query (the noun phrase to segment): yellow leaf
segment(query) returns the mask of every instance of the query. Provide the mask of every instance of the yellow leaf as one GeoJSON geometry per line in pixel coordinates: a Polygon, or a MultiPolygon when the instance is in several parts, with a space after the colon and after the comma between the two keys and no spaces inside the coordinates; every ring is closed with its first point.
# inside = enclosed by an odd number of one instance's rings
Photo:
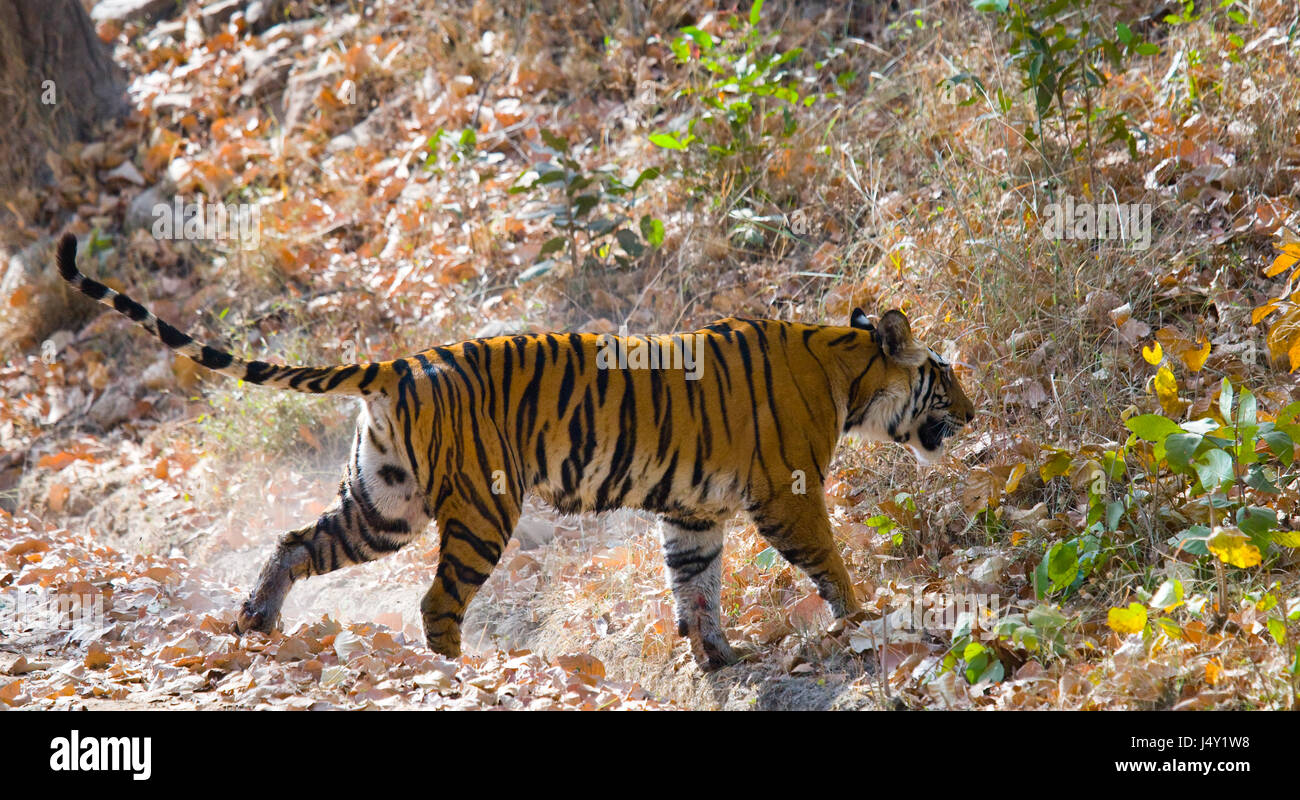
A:
{"type": "Polygon", "coordinates": [[[1275,531],[1272,535],[1272,539],[1273,543],[1290,548],[1300,548],[1300,531],[1275,531]]]}
{"type": "Polygon", "coordinates": [[[1171,370],[1163,366],[1157,373],[1153,382],[1155,392],[1165,412],[1171,416],[1181,413],[1182,405],[1178,397],[1176,380],[1171,370]]]}
{"type": "Polygon", "coordinates": [[[1280,300],[1275,300],[1256,308],[1252,311],[1251,324],[1256,325],[1277,310],[1280,300]]]}
{"type": "Polygon", "coordinates": [[[1205,669],[1206,680],[1211,685],[1216,685],[1222,677],[1223,670],[1217,659],[1212,659],[1206,662],[1205,669]]]}
{"type": "Polygon", "coordinates": [[[1233,566],[1244,568],[1257,565],[1263,560],[1259,550],[1246,535],[1235,529],[1227,528],[1220,528],[1207,542],[1208,549],[1223,562],[1233,566]]]}
{"type": "Polygon", "coordinates": [[[1056,451],[1040,468],[1040,476],[1045,483],[1058,476],[1066,474],[1069,470],[1071,464],[1072,458],[1070,453],[1065,451],[1056,451]]]}
{"type": "Polygon", "coordinates": [[[1014,547],[1022,543],[1028,537],[1028,531],[1018,530],[1011,533],[1011,545],[1014,547]]]}
{"type": "Polygon", "coordinates": [[[1203,367],[1207,358],[1211,351],[1211,346],[1210,342],[1202,337],[1198,342],[1200,348],[1185,351],[1180,354],[1181,359],[1191,372],[1199,372],[1203,367]]]}
{"type": "Polygon", "coordinates": [[[1265,273],[1266,277],[1273,277],[1290,268],[1300,261],[1300,257],[1285,250],[1277,256],[1265,273]]]}
{"type": "Polygon", "coordinates": [[[1027,469],[1025,462],[1019,462],[1011,471],[1005,483],[1004,493],[1009,494],[1016,490],[1027,469]]]}
{"type": "Polygon", "coordinates": [[[1144,346],[1142,350],[1142,354],[1145,360],[1150,364],[1157,367],[1163,359],[1163,350],[1162,346],[1159,342],[1155,342],[1153,347],[1144,346]]]}
{"type": "Polygon", "coordinates": [[[1145,607],[1137,603],[1130,603],[1127,608],[1112,607],[1108,612],[1108,624],[1111,629],[1120,634],[1138,633],[1144,630],[1147,622],[1147,613],[1145,607]]]}

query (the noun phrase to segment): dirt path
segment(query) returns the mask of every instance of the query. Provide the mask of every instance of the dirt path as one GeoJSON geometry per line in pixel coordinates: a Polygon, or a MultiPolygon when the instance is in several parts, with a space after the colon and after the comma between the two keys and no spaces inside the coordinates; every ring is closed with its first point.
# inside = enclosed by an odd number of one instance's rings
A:
{"type": "Polygon", "coordinates": [[[645,560],[658,557],[653,523],[629,512],[571,521],[541,510],[528,514],[497,569],[472,606],[465,625],[466,657],[448,662],[423,648],[417,608],[436,564],[436,545],[431,535],[387,559],[311,579],[293,588],[284,610],[284,633],[238,637],[230,633],[232,613],[273,542],[271,531],[251,533],[243,548],[218,548],[200,564],[178,554],[165,558],[122,551],[102,544],[96,536],[20,517],[0,516],[0,552],[4,552],[0,654],[0,701],[17,708],[151,709],[281,708],[855,708],[871,706],[869,676],[820,668],[791,676],[779,666],[780,651],[770,648],[753,661],[706,677],[692,662],[684,644],[669,633],[671,607],[662,585],[643,586],[645,560]],[[87,598],[79,608],[52,613],[59,596],[87,598]]]}

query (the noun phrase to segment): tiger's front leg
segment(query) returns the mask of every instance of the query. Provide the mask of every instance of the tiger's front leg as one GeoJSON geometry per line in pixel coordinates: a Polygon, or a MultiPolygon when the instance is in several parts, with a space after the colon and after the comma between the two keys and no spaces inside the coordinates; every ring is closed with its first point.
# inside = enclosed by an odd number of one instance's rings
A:
{"type": "Polygon", "coordinates": [[[819,594],[829,605],[836,618],[847,619],[854,617],[861,611],[853,592],[852,581],[838,552],[820,488],[805,495],[791,495],[751,511],[751,515],[760,533],[788,562],[802,570],[815,584],[819,594]]]}
{"type": "Polygon", "coordinates": [[[662,534],[664,554],[674,599],[679,636],[689,637],[694,657],[702,670],[711,671],[736,663],[739,658],[726,639],[720,613],[721,571],[723,536],[723,526],[712,520],[672,520],[665,517],[662,534]]]}

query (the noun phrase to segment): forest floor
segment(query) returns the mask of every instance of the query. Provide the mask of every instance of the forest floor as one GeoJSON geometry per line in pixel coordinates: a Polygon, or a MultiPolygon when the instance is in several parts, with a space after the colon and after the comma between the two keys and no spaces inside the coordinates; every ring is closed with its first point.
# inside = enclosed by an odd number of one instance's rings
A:
{"type": "Polygon", "coordinates": [[[92,141],[47,154],[52,190],[18,189],[5,196],[0,306],[0,708],[1295,708],[1300,676],[1299,480],[1294,445],[1300,338],[1300,21],[1288,0],[1224,5],[1187,19],[1148,19],[1145,4],[1072,4],[1062,30],[1088,22],[1117,48],[1118,65],[1089,50],[1078,58],[1104,80],[1036,106],[999,3],[940,2],[890,13],[847,3],[766,3],[755,15],[730,3],[543,3],[519,13],[486,2],[333,4],[295,1],[268,27],[225,3],[187,1],[165,21],[101,21],[96,29],[128,76],[133,114],[92,141]],[[654,520],[634,512],[570,518],[531,505],[500,564],[469,609],[463,658],[443,660],[424,648],[417,610],[438,559],[434,534],[383,560],[305,581],[291,590],[279,634],[233,636],[233,614],[279,534],[317,516],[335,491],[351,430],[351,404],[241,386],[172,355],[124,320],[66,292],[53,269],[53,242],[66,230],[83,237],[81,267],[186,330],[248,356],[295,365],[388,358],[476,335],[545,330],[685,331],[733,314],[843,325],[853,307],[906,310],[919,337],[952,362],[980,411],[941,465],[923,470],[901,448],[845,443],[826,486],[834,531],[870,619],[838,627],[808,582],[741,520],[732,520],[723,561],[727,635],[753,650],[751,660],[706,676],[675,632],[654,520]],[[1053,202],[1149,208],[1147,244],[1045,233],[1053,202]],[[251,240],[160,229],[167,206],[223,202],[256,220],[251,240]],[[584,219],[580,235],[562,227],[568,213],[584,219]],[[1183,463],[1169,440],[1192,444],[1183,463]]]}

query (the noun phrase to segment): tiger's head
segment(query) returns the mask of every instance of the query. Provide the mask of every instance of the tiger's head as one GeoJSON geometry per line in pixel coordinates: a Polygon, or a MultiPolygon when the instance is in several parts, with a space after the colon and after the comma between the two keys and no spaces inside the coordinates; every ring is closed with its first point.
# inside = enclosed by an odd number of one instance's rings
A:
{"type": "Polygon", "coordinates": [[[862,370],[850,395],[850,406],[845,425],[845,432],[855,432],[871,441],[895,442],[904,446],[923,464],[934,464],[942,455],[945,440],[974,418],[975,411],[972,403],[958,382],[950,364],[932,350],[914,339],[906,316],[899,310],[887,311],[874,326],[860,308],[855,308],[850,319],[851,328],[869,333],[876,346],[876,351],[862,370]]]}

